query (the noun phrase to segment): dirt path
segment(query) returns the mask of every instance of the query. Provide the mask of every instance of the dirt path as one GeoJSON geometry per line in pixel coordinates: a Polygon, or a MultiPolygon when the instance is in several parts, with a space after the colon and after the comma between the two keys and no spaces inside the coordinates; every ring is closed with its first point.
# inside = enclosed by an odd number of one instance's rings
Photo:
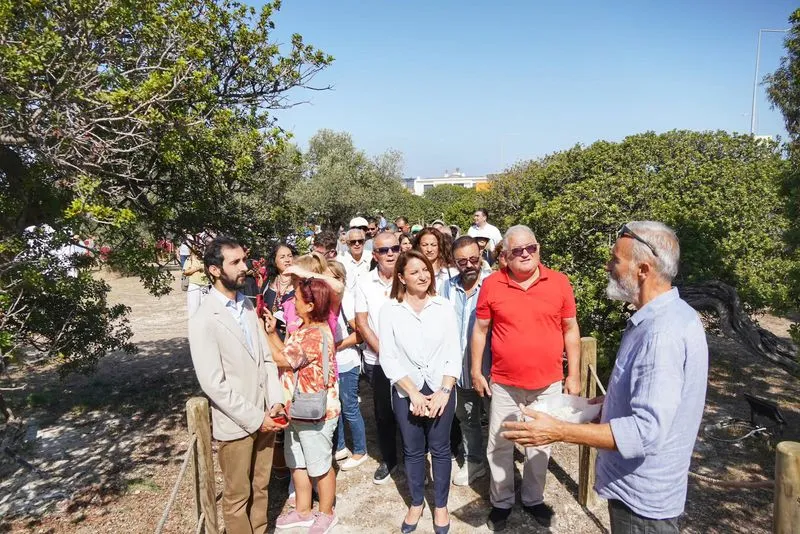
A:
{"type": "MultiPolygon", "coordinates": [[[[35,472],[5,458],[0,464],[0,532],[79,533],[154,532],[178,472],[187,441],[184,406],[187,399],[199,393],[188,352],[184,294],[178,290],[159,300],[148,296],[134,279],[110,277],[113,300],[129,304],[139,353],[132,355],[113,354],[102,361],[93,377],[70,376],[61,382],[52,368],[28,374],[29,390],[11,394],[10,399],[39,430],[30,446],[19,451],[19,456],[37,468],[35,472]]],[[[778,400],[794,434],[787,431],[783,438],[799,440],[800,414],[797,380],[761,361],[755,361],[725,339],[711,338],[712,368],[705,420],[712,422],[727,414],[747,418],[746,405],[738,394],[747,390],[778,400]]],[[[362,404],[368,430],[368,452],[373,458],[357,471],[338,474],[337,506],[340,522],[336,533],[395,532],[402,519],[408,495],[402,475],[388,485],[376,486],[371,481],[376,450],[370,388],[362,383],[362,404]]],[[[691,483],[683,527],[686,532],[770,532],[772,492],[760,490],[720,490],[691,483]]],[[[592,510],[583,510],[577,503],[577,447],[556,445],[548,473],[546,499],[555,509],[558,520],[550,532],[587,534],[607,532],[608,518],[603,502],[592,510]]],[[[692,469],[719,478],[760,479],[773,477],[774,454],[768,442],[751,441],[740,447],[724,446],[700,436],[692,469]]],[[[488,480],[483,477],[472,487],[451,489],[452,532],[489,532],[484,523],[488,508],[488,480]]],[[[193,533],[193,503],[187,476],[164,532],[193,533]]],[[[285,504],[287,480],[272,479],[269,512],[273,522],[285,504]]],[[[516,506],[507,532],[545,532],[516,506]]],[[[432,532],[430,510],[426,509],[418,532],[432,532]]]]}

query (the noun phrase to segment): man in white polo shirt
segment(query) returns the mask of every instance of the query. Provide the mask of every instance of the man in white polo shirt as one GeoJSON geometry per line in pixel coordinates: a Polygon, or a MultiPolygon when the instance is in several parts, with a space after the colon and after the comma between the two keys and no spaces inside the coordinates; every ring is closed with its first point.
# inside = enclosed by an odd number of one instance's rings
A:
{"type": "Polygon", "coordinates": [[[499,242],[501,242],[503,238],[498,228],[493,225],[488,223],[488,211],[484,208],[477,208],[473,215],[473,224],[468,230],[468,235],[472,237],[483,236],[487,237],[489,240],[487,249],[493,251],[499,242]]]}
{"type": "Polygon", "coordinates": [[[365,232],[359,228],[352,228],[347,232],[346,243],[348,248],[347,252],[338,257],[338,261],[342,263],[345,268],[347,276],[346,281],[347,287],[351,289],[354,288],[358,278],[361,274],[369,272],[371,261],[373,257],[372,253],[364,251],[365,239],[365,232]]]}
{"type": "Polygon", "coordinates": [[[381,457],[381,462],[374,475],[373,482],[378,485],[388,481],[398,462],[396,444],[396,424],[391,403],[391,384],[381,368],[379,360],[379,341],[377,335],[380,311],[384,304],[389,301],[396,262],[400,252],[399,242],[392,232],[380,232],[375,239],[374,253],[378,265],[376,269],[360,276],[356,285],[356,298],[355,307],[357,327],[365,341],[364,360],[364,372],[369,380],[373,391],[374,411],[381,457]]]}

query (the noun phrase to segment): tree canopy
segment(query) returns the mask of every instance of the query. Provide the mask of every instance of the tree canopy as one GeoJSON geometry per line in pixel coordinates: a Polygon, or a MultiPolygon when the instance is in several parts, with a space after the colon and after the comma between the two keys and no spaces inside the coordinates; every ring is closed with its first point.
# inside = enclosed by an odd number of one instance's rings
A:
{"type": "MultiPolygon", "coordinates": [[[[77,318],[89,304],[100,306],[108,289],[102,282],[91,283],[87,275],[66,281],[59,270],[50,269],[50,282],[34,277],[53,256],[48,251],[22,262],[18,257],[27,248],[20,231],[30,225],[48,224],[55,229],[50,247],[60,248],[71,234],[91,235],[111,247],[108,264],[140,277],[153,294],[167,292],[172,277],[157,265],[156,239],[204,231],[232,232],[245,239],[286,228],[285,210],[252,210],[247,199],[283,200],[272,187],[272,176],[290,176],[294,166],[286,135],[276,123],[271,111],[290,106],[289,91],[307,87],[315,74],[332,62],[332,57],[306,44],[297,33],[285,44],[275,43],[273,15],[281,3],[268,3],[259,10],[231,0],[87,0],[75,1],[0,0],[0,204],[3,208],[0,231],[0,349],[5,352],[19,344],[32,342],[53,356],[80,360],[79,347],[58,344],[65,334],[79,328],[77,318]],[[53,308],[68,324],[36,319],[32,297],[46,282],[60,306],[76,309],[75,315],[53,308]],[[11,316],[25,321],[25,328],[11,320],[11,316]]],[[[126,344],[123,313],[117,313],[104,331],[88,329],[83,341],[93,340],[106,347],[126,344]]],[[[90,366],[96,353],[84,359],[90,366]]]]}
{"type": "MultiPolygon", "coordinates": [[[[782,189],[784,200],[791,223],[786,236],[786,240],[795,255],[800,248],[800,9],[796,9],[789,18],[790,29],[784,43],[786,52],[778,69],[773,73],[764,77],[768,96],[773,106],[779,109],[784,118],[784,123],[789,136],[787,147],[790,163],[782,176],[782,189]]],[[[787,274],[794,300],[800,300],[800,266],[795,266],[787,274]]],[[[800,345],[800,327],[793,325],[793,338],[800,345]]]]}
{"type": "Polygon", "coordinates": [[[769,306],[779,309],[795,306],[785,274],[800,264],[800,257],[788,251],[783,237],[791,222],[781,200],[780,175],[786,164],[776,143],[723,132],[672,131],[663,134],[647,133],[629,137],[618,143],[599,141],[587,147],[579,146],[516,167],[498,178],[489,195],[489,207],[498,209],[493,215],[506,226],[519,221],[531,226],[542,244],[543,262],[570,275],[575,289],[582,334],[599,336],[609,348],[613,347],[627,313],[622,306],[605,298],[606,275],[604,268],[617,228],[629,220],[660,220],[673,227],[681,240],[681,260],[678,285],[714,279],[736,286],[744,302],[751,310],[769,306]],[[506,195],[509,188],[516,190],[513,199],[506,195]]]}

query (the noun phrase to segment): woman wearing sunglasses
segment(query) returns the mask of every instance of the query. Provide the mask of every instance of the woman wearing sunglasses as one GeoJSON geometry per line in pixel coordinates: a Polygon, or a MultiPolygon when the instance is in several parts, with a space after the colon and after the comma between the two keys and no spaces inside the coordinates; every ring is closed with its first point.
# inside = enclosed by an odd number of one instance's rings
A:
{"type": "Polygon", "coordinates": [[[461,371],[462,358],[455,312],[451,304],[444,298],[436,296],[434,270],[428,257],[414,249],[401,254],[397,262],[389,302],[381,309],[379,323],[380,361],[384,372],[392,384],[392,407],[403,438],[406,474],[411,495],[411,503],[401,527],[403,534],[414,531],[423,512],[424,496],[426,443],[432,457],[435,508],[433,512],[433,525],[435,534],[448,533],[450,522],[447,507],[451,475],[450,432],[455,410],[455,397],[451,392],[461,371]]]}

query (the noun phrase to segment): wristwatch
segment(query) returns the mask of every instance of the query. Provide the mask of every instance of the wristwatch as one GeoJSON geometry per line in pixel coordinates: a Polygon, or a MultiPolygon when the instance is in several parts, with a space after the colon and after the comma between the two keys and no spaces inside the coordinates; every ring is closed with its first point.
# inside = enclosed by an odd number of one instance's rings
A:
{"type": "Polygon", "coordinates": [[[441,388],[440,386],[440,391],[444,392],[446,394],[450,394],[451,392],[451,388],[446,387],[442,386],[441,388]]]}

